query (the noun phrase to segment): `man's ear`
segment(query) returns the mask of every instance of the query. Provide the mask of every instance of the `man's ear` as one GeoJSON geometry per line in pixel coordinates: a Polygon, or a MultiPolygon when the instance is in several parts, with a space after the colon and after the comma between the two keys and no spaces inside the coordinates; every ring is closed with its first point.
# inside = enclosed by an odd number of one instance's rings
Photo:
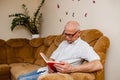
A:
{"type": "Polygon", "coordinates": [[[81,31],[79,29],[78,33],[80,36],[81,31]]]}
{"type": "Polygon", "coordinates": [[[78,30],[78,34],[79,33],[82,31],[78,30]]]}
{"type": "Polygon", "coordinates": [[[80,30],[78,30],[77,34],[81,35],[80,34],[80,30]]]}

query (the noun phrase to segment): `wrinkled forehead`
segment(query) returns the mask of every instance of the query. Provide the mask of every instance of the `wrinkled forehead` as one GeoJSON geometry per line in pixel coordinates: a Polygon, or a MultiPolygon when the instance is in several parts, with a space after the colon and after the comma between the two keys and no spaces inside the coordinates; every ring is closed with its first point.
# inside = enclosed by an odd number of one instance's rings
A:
{"type": "Polygon", "coordinates": [[[80,30],[79,25],[80,24],[74,21],[70,21],[72,22],[68,22],[65,26],[64,31],[70,31],[74,32],[80,30]]]}
{"type": "Polygon", "coordinates": [[[66,26],[80,26],[78,22],[76,21],[71,21],[67,22],[66,26]]]}

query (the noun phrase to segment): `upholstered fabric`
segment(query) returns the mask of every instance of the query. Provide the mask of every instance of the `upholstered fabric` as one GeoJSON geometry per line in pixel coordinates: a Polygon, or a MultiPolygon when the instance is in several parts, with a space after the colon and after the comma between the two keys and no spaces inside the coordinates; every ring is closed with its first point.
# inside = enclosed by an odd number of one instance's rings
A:
{"type": "Polygon", "coordinates": [[[6,58],[7,53],[6,50],[7,48],[4,40],[0,39],[0,64],[6,64],[7,62],[7,56],[6,58]]]}
{"type": "Polygon", "coordinates": [[[26,62],[33,63],[34,61],[33,53],[33,49],[29,44],[29,40],[25,39],[11,39],[6,42],[8,47],[6,48],[8,48],[7,51],[7,62],[8,64],[20,62],[26,62]]]}
{"type": "Polygon", "coordinates": [[[0,64],[0,80],[10,80],[10,66],[6,64],[0,64]]]}
{"type": "Polygon", "coordinates": [[[53,73],[51,74],[43,75],[38,78],[38,80],[75,80],[72,78],[73,77],[68,74],[58,73],[53,73]]]}

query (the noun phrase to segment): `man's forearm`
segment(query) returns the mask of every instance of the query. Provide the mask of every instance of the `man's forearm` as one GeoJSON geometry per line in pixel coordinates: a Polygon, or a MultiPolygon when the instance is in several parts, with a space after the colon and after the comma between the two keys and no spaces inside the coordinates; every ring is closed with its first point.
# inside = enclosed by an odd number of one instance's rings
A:
{"type": "Polygon", "coordinates": [[[89,62],[81,65],[75,66],[72,67],[71,72],[93,72],[99,70],[101,70],[103,67],[100,61],[98,60],[94,60],[96,61],[89,62]]]}

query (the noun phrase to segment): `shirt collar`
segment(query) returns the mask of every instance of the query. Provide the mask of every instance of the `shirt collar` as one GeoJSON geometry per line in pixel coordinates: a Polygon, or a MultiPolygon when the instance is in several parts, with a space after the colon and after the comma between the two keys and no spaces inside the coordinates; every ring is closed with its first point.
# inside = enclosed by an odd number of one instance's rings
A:
{"type": "Polygon", "coordinates": [[[77,44],[81,39],[79,36],[78,39],[76,39],[73,43],[73,44],[77,44]]]}

